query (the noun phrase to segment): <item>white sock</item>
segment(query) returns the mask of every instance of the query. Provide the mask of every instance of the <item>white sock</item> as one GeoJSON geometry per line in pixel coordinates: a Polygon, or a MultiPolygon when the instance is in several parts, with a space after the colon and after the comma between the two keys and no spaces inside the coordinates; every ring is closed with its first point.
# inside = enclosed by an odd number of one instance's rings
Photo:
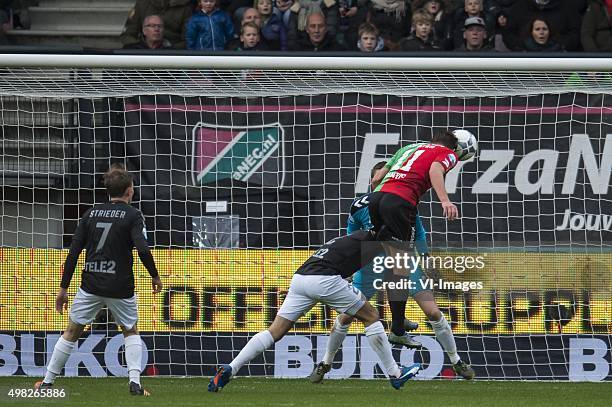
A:
{"type": "Polygon", "coordinates": [[[56,343],[50,360],[48,364],[46,373],[45,377],[43,381],[46,383],[53,383],[56,376],[60,374],[66,363],[75,346],[76,342],[70,342],[64,339],[61,335],[56,343]]]}
{"type": "Polygon", "coordinates": [[[437,321],[430,321],[435,334],[437,340],[442,346],[448,355],[450,360],[452,364],[456,364],[460,359],[457,352],[457,348],[452,330],[449,324],[445,318],[443,313],[441,319],[437,321]]]}
{"type": "Polygon", "coordinates": [[[327,347],[326,352],[323,358],[323,363],[328,364],[332,364],[334,359],[335,355],[343,342],[347,334],[350,324],[346,325],[342,325],[339,320],[340,316],[339,314],[335,322],[327,343],[327,347]]]}
{"type": "Polygon", "coordinates": [[[401,373],[399,368],[393,357],[391,345],[388,341],[382,322],[378,321],[365,328],[365,334],[369,342],[371,347],[377,354],[385,370],[389,377],[399,377],[401,373]]]}
{"type": "Polygon", "coordinates": [[[265,330],[252,337],[234,360],[229,364],[232,368],[232,376],[236,375],[239,369],[245,364],[249,362],[274,344],[274,340],[271,334],[268,330],[265,330]]]}
{"type": "Polygon", "coordinates": [[[140,385],[140,380],[142,356],[142,346],[141,339],[139,335],[131,335],[124,338],[125,355],[127,366],[129,378],[129,382],[134,382],[140,385]]]}

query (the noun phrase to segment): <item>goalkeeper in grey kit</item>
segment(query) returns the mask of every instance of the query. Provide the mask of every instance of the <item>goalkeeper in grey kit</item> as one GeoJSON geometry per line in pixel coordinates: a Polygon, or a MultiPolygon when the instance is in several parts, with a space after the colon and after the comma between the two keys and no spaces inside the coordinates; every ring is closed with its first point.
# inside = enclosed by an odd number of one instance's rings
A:
{"type": "Polygon", "coordinates": [[[44,380],[36,384],[36,388],[50,388],[60,373],[74,348],[86,325],[90,324],[103,306],[107,306],[122,329],[125,343],[125,355],[129,378],[129,390],[132,395],[149,395],[140,382],[142,351],[142,345],[137,326],[138,314],[137,299],[134,293],[133,257],[132,250],[136,247],[139,257],[151,276],[153,293],[159,293],[163,287],[152,255],[146,240],[146,230],[141,212],[130,205],[134,194],[133,176],[122,167],[114,165],[104,176],[104,184],[111,201],[97,205],[85,212],[75,232],[65,264],[61,282],[55,305],[58,312],[63,314],[68,302],[67,292],[81,251],[86,249],[86,256],[81,283],[70,310],[68,327],[58,340],[48,364],[44,380]]]}

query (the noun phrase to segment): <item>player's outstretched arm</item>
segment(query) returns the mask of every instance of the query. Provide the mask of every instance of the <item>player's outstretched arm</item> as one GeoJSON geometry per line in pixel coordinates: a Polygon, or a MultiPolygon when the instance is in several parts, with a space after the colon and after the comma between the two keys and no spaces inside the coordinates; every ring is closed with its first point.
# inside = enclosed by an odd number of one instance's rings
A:
{"type": "Polygon", "coordinates": [[[449,199],[445,188],[444,177],[445,171],[443,165],[438,162],[433,162],[430,168],[429,173],[431,184],[437,195],[442,207],[444,216],[449,220],[455,220],[458,216],[458,209],[449,199]]]}

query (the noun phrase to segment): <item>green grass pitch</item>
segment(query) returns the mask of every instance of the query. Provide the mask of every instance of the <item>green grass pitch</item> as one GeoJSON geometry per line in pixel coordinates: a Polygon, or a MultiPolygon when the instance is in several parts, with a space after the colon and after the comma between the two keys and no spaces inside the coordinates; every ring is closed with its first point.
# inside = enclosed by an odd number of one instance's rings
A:
{"type": "Polygon", "coordinates": [[[168,406],[172,407],[193,406],[363,406],[371,407],[398,406],[424,407],[429,406],[443,407],[460,406],[493,406],[497,407],[512,406],[526,407],[549,406],[610,406],[612,398],[612,383],[527,382],[483,381],[466,382],[460,381],[409,381],[402,390],[396,391],[384,380],[328,380],[316,386],[304,379],[236,378],[224,389],[218,393],[207,393],[206,388],[208,378],[143,378],[144,387],[150,390],[151,397],[129,396],[126,378],[59,378],[56,382],[56,388],[64,388],[68,396],[64,399],[47,400],[35,399],[11,399],[7,394],[10,388],[30,388],[36,380],[32,378],[5,377],[0,379],[0,406],[26,405],[31,406],[53,405],[58,406],[168,406]]]}

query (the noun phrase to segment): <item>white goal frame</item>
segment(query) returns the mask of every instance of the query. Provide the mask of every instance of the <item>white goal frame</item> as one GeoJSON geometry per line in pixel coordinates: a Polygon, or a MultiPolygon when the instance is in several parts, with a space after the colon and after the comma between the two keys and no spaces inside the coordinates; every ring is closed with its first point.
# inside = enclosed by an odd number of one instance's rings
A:
{"type": "MultiPolygon", "coordinates": [[[[9,185],[15,206],[31,206],[31,212],[19,212],[21,208],[3,215],[19,226],[19,222],[36,223],[37,209],[28,194],[20,195],[24,190],[34,196],[35,174],[44,176],[53,172],[56,184],[42,180],[43,198],[51,200],[51,191],[59,198],[53,212],[42,212],[49,225],[53,221],[55,230],[63,227],[62,232],[55,233],[53,243],[48,236],[38,230],[38,243],[0,246],[1,258],[0,269],[16,273],[10,281],[32,283],[20,291],[16,288],[4,305],[16,316],[10,335],[0,335],[1,340],[9,340],[13,333],[15,346],[24,343],[36,350],[29,353],[27,367],[22,358],[18,360],[20,374],[40,375],[47,348],[53,345],[61,320],[51,309],[34,300],[24,308],[19,301],[35,292],[51,304],[58,278],[66,254],[67,218],[72,223],[78,218],[63,212],[63,196],[69,191],[81,207],[93,202],[81,201],[79,193],[88,189],[104,195],[103,189],[95,183],[101,176],[95,149],[97,146],[96,131],[110,133],[104,145],[110,151],[113,129],[127,137],[129,126],[132,145],[145,144],[139,133],[147,126],[147,142],[156,142],[163,129],[166,140],[185,142],[181,139],[187,133],[193,148],[181,156],[191,169],[172,167],[170,182],[162,183],[171,193],[160,200],[172,204],[179,194],[174,192],[174,185],[186,192],[179,197],[189,203],[210,204],[212,217],[229,211],[230,241],[233,238],[235,214],[228,210],[227,194],[216,200],[218,177],[209,184],[197,184],[191,173],[197,162],[195,123],[214,130],[242,130],[273,128],[270,132],[278,130],[278,144],[267,152],[275,154],[267,170],[270,174],[275,164],[282,174],[277,183],[265,184],[267,193],[276,198],[277,210],[283,203],[285,208],[302,199],[306,214],[297,210],[295,217],[307,218],[313,213],[324,220],[305,232],[295,227],[288,234],[292,237],[284,243],[281,236],[288,230],[279,228],[275,232],[279,245],[275,250],[272,246],[241,245],[235,258],[231,250],[218,249],[219,246],[195,246],[186,248],[174,249],[180,245],[156,244],[154,254],[161,264],[162,278],[167,278],[174,291],[168,292],[168,319],[158,298],[154,298],[143,288],[148,281],[142,266],[136,261],[137,289],[142,292],[141,321],[148,328],[142,330],[148,351],[148,363],[166,375],[209,375],[216,363],[227,363],[228,355],[234,353],[246,342],[246,337],[261,329],[269,316],[264,307],[282,300],[291,274],[308,257],[315,241],[317,244],[326,234],[343,233],[348,207],[353,197],[367,191],[369,171],[376,158],[389,157],[398,144],[424,140],[435,128],[469,127],[479,128],[482,118],[483,128],[488,128],[488,152],[498,149],[515,154],[511,144],[525,142],[516,155],[515,164],[534,151],[545,151],[545,158],[554,160],[563,155],[558,168],[563,170],[570,146],[578,146],[582,154],[592,143],[597,149],[587,166],[582,160],[586,154],[571,158],[576,175],[583,169],[578,165],[583,162],[586,170],[575,176],[572,185],[578,188],[576,195],[566,194],[564,204],[573,199],[591,202],[590,210],[585,203],[581,209],[584,216],[574,222],[581,222],[587,244],[574,246],[568,251],[556,245],[554,238],[543,248],[535,244],[523,258],[511,247],[494,261],[501,264],[513,262],[514,270],[498,269],[490,281],[497,279],[504,284],[504,297],[496,301],[495,293],[487,297],[474,296],[462,303],[460,299],[448,297],[447,308],[450,309],[452,304],[465,319],[457,332],[461,353],[478,355],[473,363],[480,376],[491,379],[591,380],[586,371],[573,376],[567,372],[570,344],[575,344],[576,354],[584,349],[577,339],[586,339],[584,343],[610,344],[611,338],[604,312],[611,304],[604,299],[607,293],[612,295],[612,278],[607,277],[612,240],[598,231],[599,244],[590,255],[585,225],[588,222],[588,214],[599,214],[598,225],[612,199],[601,193],[594,199],[593,178],[600,178],[598,158],[612,150],[612,134],[606,135],[601,129],[610,126],[612,107],[598,103],[612,98],[612,56],[555,58],[512,53],[495,57],[464,56],[207,55],[163,54],[163,55],[115,55],[4,54],[0,60],[0,112],[11,120],[11,138],[1,139],[6,156],[18,164],[19,170],[31,176],[31,183],[21,173],[14,177],[18,183],[9,185]],[[331,182],[334,189],[329,195],[324,187],[327,186],[323,176],[312,184],[322,188],[324,196],[312,204],[319,205],[311,211],[309,197],[280,190],[292,181],[285,177],[285,139],[311,145],[313,137],[318,137],[321,146],[312,161],[320,159],[322,167],[310,164],[310,152],[297,151],[292,144],[290,154],[308,158],[306,166],[298,171],[309,172],[311,168],[323,174],[328,168],[338,172],[337,181],[331,182]],[[578,311],[574,316],[569,310],[568,287],[579,290],[583,281],[579,272],[590,273],[584,287],[590,289],[602,281],[603,288],[595,296],[577,294],[578,311]],[[504,317],[518,311],[516,331],[506,321],[494,319],[497,326],[488,331],[484,328],[497,311],[504,317]],[[555,267],[559,260],[584,264],[566,279],[555,267]],[[350,156],[347,163],[338,158],[338,163],[327,167],[324,159],[329,150],[333,154],[350,156]],[[511,115],[521,116],[523,107],[536,111],[531,123],[526,112],[524,124],[513,123],[511,115]],[[521,269],[522,260],[535,271],[542,264],[542,275],[510,274],[521,269]],[[545,319],[545,300],[558,305],[556,317],[545,319]],[[218,264],[223,264],[228,271],[238,270],[236,276],[228,272],[215,274],[215,285],[207,281],[208,273],[217,273],[218,264]],[[504,126],[514,126],[515,134],[523,132],[512,141],[510,133],[500,132],[497,140],[491,135],[504,126]],[[227,305],[230,295],[237,296],[237,287],[246,288],[241,297],[242,305],[227,305]],[[555,120],[542,121],[562,111],[564,130],[557,132],[555,120]],[[534,301],[542,311],[533,323],[529,314],[534,301]],[[47,174],[34,166],[35,159],[48,160],[47,174]],[[294,235],[302,233],[307,243],[292,247],[294,235]],[[332,201],[330,217],[320,216],[318,211],[326,210],[325,200],[332,201]],[[329,135],[340,148],[328,150],[325,139],[329,135]],[[250,307],[257,309],[253,324],[245,316],[250,307]],[[371,141],[378,137],[380,141],[369,144],[370,155],[364,160],[367,138],[371,141]],[[38,141],[35,130],[49,131],[46,138],[38,141]],[[522,357],[521,362],[505,363],[505,356],[522,357]],[[40,279],[36,273],[48,268],[55,271],[40,279]],[[578,325],[578,320],[590,315],[593,323],[578,325]],[[574,318],[565,332],[560,320],[574,318]],[[245,319],[238,321],[236,309],[227,311],[231,306],[241,310],[245,319]],[[505,116],[508,123],[499,125],[495,116],[505,116]],[[543,137],[537,132],[543,124],[549,126],[543,137]],[[326,110],[328,99],[333,109],[328,119],[326,110]],[[91,149],[83,160],[79,148],[91,149]],[[590,140],[586,129],[590,128],[597,140],[590,140]],[[221,303],[219,315],[209,311],[221,303]],[[175,180],[186,174],[190,183],[175,180]],[[342,136],[348,140],[349,147],[342,147],[342,136]],[[544,361],[532,371],[528,365],[544,361]],[[86,178],[93,181],[83,187],[81,180],[86,178]],[[555,106],[555,96],[565,94],[555,106]],[[198,317],[191,325],[191,312],[198,317]],[[96,117],[103,117],[107,121],[96,122],[96,117]],[[81,174],[81,161],[87,161],[81,174]],[[571,123],[580,122],[576,131],[571,123]],[[47,156],[36,156],[42,149],[47,156]],[[34,313],[50,319],[32,317],[34,313]],[[244,281],[234,282],[232,279],[241,277],[244,281]],[[319,127],[311,133],[311,124],[319,127]],[[361,190],[351,188],[361,183],[361,190]],[[545,297],[552,292],[559,297],[545,297]],[[539,254],[546,255],[540,264],[539,254]],[[205,321],[204,314],[214,316],[205,321]],[[302,108],[297,114],[291,108],[302,108]],[[350,184],[342,193],[340,187],[350,184]],[[601,116],[588,116],[598,111],[601,116]],[[494,360],[486,359],[493,353],[494,360]],[[252,115],[249,108],[256,107],[252,115]],[[38,339],[42,336],[48,338],[44,341],[38,339]],[[80,138],[83,129],[84,143],[80,138]],[[481,100],[491,98],[481,105],[481,100]],[[301,131],[300,140],[295,135],[301,131]]],[[[323,355],[325,341],[323,327],[334,322],[321,306],[318,318],[309,319],[296,329],[296,334],[276,345],[275,352],[283,353],[287,366],[273,368],[257,359],[241,374],[274,374],[275,376],[292,376],[289,365],[292,349],[305,343],[311,346],[313,358],[323,355]]],[[[462,181],[466,175],[476,178],[490,167],[470,163],[446,178],[452,178],[457,191],[451,193],[463,194],[466,191],[479,196],[467,205],[486,206],[488,203],[502,205],[502,210],[510,208],[511,202],[500,202],[501,199],[512,200],[515,205],[533,205],[537,214],[541,187],[527,199],[512,197],[506,188],[506,197],[478,200],[486,194],[493,196],[488,190],[479,195],[471,192],[469,181],[462,181]]],[[[439,238],[448,235],[457,240],[467,235],[447,227],[436,200],[427,198],[422,214],[430,226],[431,237],[435,232],[439,238]]],[[[120,339],[114,328],[101,329],[100,337],[115,335],[95,356],[99,360],[114,358],[120,353],[120,339]]],[[[358,327],[352,327],[347,348],[355,358],[373,357],[358,335],[358,327]]],[[[437,363],[446,360],[424,320],[419,334],[425,345],[437,351],[437,363]]],[[[136,148],[122,157],[109,154],[99,160],[106,164],[117,157],[117,160],[131,164],[142,158],[136,148]]],[[[538,220],[524,226],[525,231],[539,234],[541,228],[555,236],[557,224],[540,227],[538,220]]],[[[478,219],[489,218],[492,229],[494,221],[501,215],[488,210],[483,212],[494,214],[480,217],[480,211],[465,217],[479,228],[478,219]]],[[[575,216],[575,208],[554,209],[552,217],[565,213],[569,228],[562,231],[572,237],[570,216],[575,216]]],[[[548,168],[532,162],[523,166],[529,188],[538,183],[529,180],[532,168],[534,172],[548,168]]],[[[212,155],[220,162],[235,144],[227,143],[212,155]]],[[[139,191],[156,188],[157,170],[150,171],[156,181],[138,185],[139,191]]],[[[145,214],[149,221],[158,214],[156,197],[148,197],[148,204],[154,207],[155,214],[145,214]]],[[[371,359],[366,360],[370,375],[360,377],[380,377],[371,359]]],[[[260,204],[274,202],[264,200],[263,192],[245,203],[260,204]]],[[[107,372],[114,375],[125,373],[117,362],[107,372]]],[[[217,161],[203,161],[202,172],[215,166],[217,161]]],[[[407,316],[423,317],[417,308],[409,308],[407,316]]],[[[402,362],[414,357],[414,352],[401,351],[402,362]]],[[[237,187],[233,179],[224,179],[226,190],[237,187]]],[[[203,210],[192,217],[199,217],[203,225],[209,209],[203,210]]],[[[256,220],[274,219],[269,210],[267,216],[263,210],[256,220]]],[[[510,167],[497,173],[510,181],[510,167]]],[[[196,232],[181,224],[178,233],[196,232]]],[[[557,197],[556,190],[544,198],[550,201],[557,197]]],[[[0,349],[11,349],[12,344],[0,343],[0,349]]],[[[265,355],[263,362],[269,362],[274,350],[265,355]]],[[[185,225],[189,216],[182,212],[175,216],[185,218],[185,225]]],[[[159,217],[175,215],[170,209],[159,217]]],[[[71,294],[77,288],[75,279],[71,285],[71,294]]],[[[263,191],[264,182],[253,184],[263,191]]],[[[159,232],[175,232],[172,226],[159,232]]],[[[447,317],[453,324],[455,321],[449,310],[447,317]]],[[[136,171],[146,172],[149,169],[138,166],[136,171]]],[[[264,165],[249,167],[254,172],[264,165]]],[[[441,370],[427,377],[439,377],[441,370]]],[[[524,237],[524,248],[528,246],[528,237],[524,237]]],[[[561,188],[561,181],[550,188],[561,188]]],[[[336,369],[336,378],[344,374],[336,369]]]]}

